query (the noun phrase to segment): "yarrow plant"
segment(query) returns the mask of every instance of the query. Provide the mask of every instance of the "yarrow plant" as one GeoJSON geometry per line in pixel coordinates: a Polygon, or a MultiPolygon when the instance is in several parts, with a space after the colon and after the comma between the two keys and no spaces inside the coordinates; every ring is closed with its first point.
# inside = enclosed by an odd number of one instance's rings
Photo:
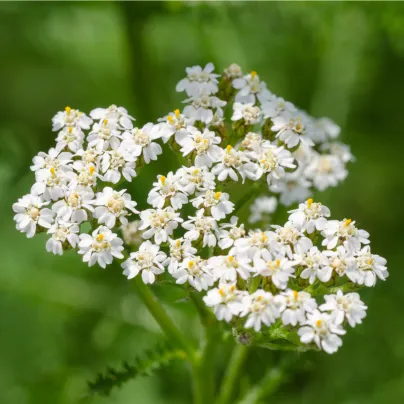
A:
{"type": "Polygon", "coordinates": [[[127,280],[135,279],[141,297],[162,328],[186,353],[194,368],[203,361],[203,355],[196,356],[190,345],[144,284],[171,283],[181,286],[197,306],[203,318],[216,317],[217,321],[207,325],[223,332],[230,328],[238,343],[283,350],[322,350],[329,354],[337,352],[348,328],[360,324],[366,315],[367,308],[356,291],[363,287],[371,287],[388,276],[385,259],[371,252],[369,234],[350,219],[332,220],[330,209],[311,198],[313,192],[338,185],[347,175],[346,165],[354,159],[347,146],[337,141],[340,128],[328,118],[316,119],[270,91],[255,71],[245,74],[238,65],[232,64],[221,74],[214,73],[214,66],[210,63],[203,68],[196,66],[186,69],[186,77],[177,84],[177,91],[185,93],[184,110],[176,109],[154,123],[139,125],[124,107],[97,108],[87,114],[69,107],[53,116],[52,128],[56,133],[56,146],[34,157],[31,169],[36,175],[30,192],[13,205],[17,229],[30,238],[39,233],[47,233],[46,251],[60,255],[69,250],[77,251],[89,266],[97,264],[104,268],[115,260],[120,262],[127,280]],[[159,174],[152,184],[147,200],[148,208],[139,211],[132,195],[121,187],[124,182],[131,182],[145,164],[153,163],[169,147],[179,159],[178,170],[159,174]],[[281,208],[296,203],[297,207],[289,211],[288,221],[280,226],[272,221],[281,208]],[[248,224],[241,223],[237,215],[242,207],[251,207],[248,224]],[[246,187],[241,198],[232,201],[231,193],[240,187],[246,187]]]}

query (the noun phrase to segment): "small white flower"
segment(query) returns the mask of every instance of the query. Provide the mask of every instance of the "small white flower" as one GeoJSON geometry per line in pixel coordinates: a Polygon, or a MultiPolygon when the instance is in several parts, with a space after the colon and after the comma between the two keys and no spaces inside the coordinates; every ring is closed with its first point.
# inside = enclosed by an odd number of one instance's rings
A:
{"type": "Polygon", "coordinates": [[[330,139],[334,139],[338,137],[340,133],[340,127],[336,124],[331,119],[323,117],[318,119],[314,120],[314,127],[312,131],[310,131],[310,136],[314,142],[319,143],[323,143],[330,139]]]}
{"type": "Polygon", "coordinates": [[[254,104],[256,102],[256,98],[261,101],[267,99],[270,95],[269,91],[266,88],[266,84],[259,79],[257,72],[253,71],[251,73],[244,76],[244,77],[233,79],[233,87],[239,90],[236,95],[236,101],[239,102],[250,103],[254,104]]]}
{"type": "Polygon", "coordinates": [[[92,129],[87,138],[88,142],[88,146],[95,149],[100,152],[111,149],[115,149],[119,148],[120,140],[122,137],[121,133],[118,129],[117,122],[106,119],[102,121],[94,124],[92,129]]]}
{"type": "Polygon", "coordinates": [[[92,119],[102,121],[107,120],[116,124],[119,124],[122,128],[127,129],[132,129],[133,125],[132,121],[136,120],[131,116],[129,115],[127,110],[123,107],[117,107],[116,105],[112,105],[107,108],[97,108],[91,111],[90,115],[92,119]]]}
{"type": "Polygon", "coordinates": [[[135,208],[137,203],[131,200],[131,196],[125,191],[127,190],[116,191],[109,187],[105,187],[102,192],[96,194],[96,200],[92,203],[97,206],[94,210],[93,216],[97,219],[99,224],[104,224],[111,229],[115,227],[117,219],[121,225],[126,225],[128,222],[127,218],[131,213],[139,213],[135,208]]]}
{"type": "Polygon", "coordinates": [[[241,143],[241,146],[247,150],[248,151],[253,152],[260,153],[262,144],[262,135],[254,132],[248,132],[241,143]]]}
{"type": "Polygon", "coordinates": [[[322,313],[315,309],[312,313],[307,313],[307,318],[306,325],[300,328],[298,332],[301,342],[307,344],[314,342],[320,350],[321,349],[330,354],[335,353],[342,344],[342,341],[339,335],[344,335],[346,332],[340,325],[336,324],[332,317],[326,313],[322,313]]]}
{"type": "Polygon", "coordinates": [[[212,289],[208,291],[207,295],[203,297],[205,304],[209,307],[214,307],[214,313],[218,320],[224,320],[229,323],[233,317],[239,315],[243,308],[242,298],[246,295],[246,292],[241,291],[237,290],[236,286],[231,284],[223,284],[216,288],[212,289]]]}
{"type": "Polygon", "coordinates": [[[211,272],[215,278],[220,280],[220,282],[228,283],[232,283],[237,281],[238,276],[245,280],[249,278],[250,274],[253,270],[250,265],[251,261],[247,256],[243,254],[238,255],[216,256],[209,258],[208,262],[211,272]]]}
{"type": "Polygon", "coordinates": [[[314,185],[318,190],[322,191],[331,186],[335,187],[337,185],[346,178],[348,173],[342,161],[338,157],[331,155],[323,155],[317,154],[312,160],[305,170],[305,174],[308,179],[312,180],[314,185]]]}
{"type": "MultiPolygon", "coordinates": [[[[78,160],[74,161],[73,165],[76,175],[74,176],[69,184],[69,188],[73,189],[77,187],[86,188],[90,188],[95,186],[100,175],[98,172],[98,165],[91,162],[87,162],[84,160],[78,160]]],[[[90,155],[86,155],[87,157],[90,155]]]]}
{"type": "Polygon", "coordinates": [[[43,207],[49,204],[40,197],[28,194],[18,199],[18,202],[14,203],[12,207],[15,214],[14,219],[16,222],[16,228],[21,232],[26,233],[28,238],[32,238],[35,234],[38,225],[44,228],[50,228],[53,221],[53,214],[51,210],[43,207]]]}
{"type": "Polygon", "coordinates": [[[183,284],[187,282],[198,291],[206,290],[213,285],[214,279],[210,273],[208,265],[206,260],[204,260],[199,257],[188,257],[180,264],[178,269],[172,273],[173,276],[176,280],[176,284],[183,284]]]}
{"type": "Polygon", "coordinates": [[[205,129],[202,134],[198,129],[192,127],[188,127],[188,133],[181,132],[176,134],[175,140],[181,147],[181,151],[185,157],[186,156],[193,152],[195,153],[195,166],[199,168],[203,166],[211,167],[213,163],[219,161],[221,153],[221,148],[217,144],[221,143],[221,138],[215,135],[215,132],[205,129]]]}
{"type": "Polygon", "coordinates": [[[172,207],[168,207],[164,209],[151,209],[140,212],[140,216],[142,223],[138,230],[143,230],[147,229],[143,234],[143,238],[148,239],[154,237],[155,244],[160,244],[167,241],[169,236],[172,236],[173,230],[177,228],[179,223],[184,220],[180,218],[180,214],[175,212],[172,207]]]}
{"type": "Polygon", "coordinates": [[[243,119],[246,125],[254,125],[260,122],[261,118],[261,111],[259,107],[253,105],[253,103],[249,103],[243,104],[236,101],[233,105],[233,114],[231,119],[234,121],[238,121],[243,119]]]}
{"type": "Polygon", "coordinates": [[[270,277],[272,282],[277,288],[282,290],[286,289],[290,277],[294,277],[295,267],[295,262],[291,261],[287,258],[281,255],[276,255],[264,249],[261,254],[254,259],[254,268],[257,274],[266,277],[270,277]]]}
{"type": "Polygon", "coordinates": [[[52,168],[54,171],[61,170],[65,172],[71,171],[70,163],[71,163],[73,155],[69,152],[61,152],[60,149],[55,148],[51,148],[47,153],[41,152],[33,158],[33,164],[30,168],[33,172],[39,173],[43,170],[44,171],[48,171],[52,168]]]}
{"type": "Polygon", "coordinates": [[[76,188],[67,190],[62,199],[53,204],[52,210],[61,221],[68,222],[74,222],[80,224],[88,219],[88,212],[92,212],[94,209],[92,205],[94,196],[93,191],[89,188],[78,187],[76,188]]]}
{"type": "Polygon", "coordinates": [[[61,150],[68,149],[73,152],[76,152],[83,147],[84,135],[83,131],[79,127],[65,126],[59,133],[56,139],[57,144],[56,145],[56,150],[61,150]]]}
{"type": "Polygon", "coordinates": [[[179,108],[173,111],[175,112],[170,112],[167,116],[158,120],[160,122],[159,126],[160,128],[159,133],[164,143],[166,143],[172,136],[178,132],[183,132],[187,133],[187,127],[193,124],[193,119],[186,118],[183,113],[181,115],[179,108]]]}
{"type": "Polygon", "coordinates": [[[293,225],[300,229],[300,231],[305,232],[305,231],[309,234],[313,233],[316,230],[320,231],[324,230],[327,224],[327,220],[326,218],[330,216],[330,210],[325,206],[320,203],[314,203],[311,198],[304,203],[299,204],[299,208],[288,212],[292,214],[289,217],[289,221],[293,222],[293,225]]]}
{"type": "Polygon", "coordinates": [[[234,245],[235,241],[245,236],[246,233],[244,229],[244,223],[237,226],[238,218],[234,216],[230,218],[230,223],[224,223],[220,225],[219,234],[219,239],[220,239],[218,243],[219,247],[223,250],[231,247],[234,245]]]}
{"type": "Polygon", "coordinates": [[[123,249],[123,242],[116,234],[112,233],[110,229],[105,226],[101,226],[93,231],[91,235],[87,234],[80,234],[79,250],[78,253],[83,255],[83,261],[88,263],[89,266],[93,266],[96,262],[103,268],[112,263],[114,257],[120,259],[124,257],[122,253],[123,249]]]}
{"type": "Polygon", "coordinates": [[[250,209],[249,223],[254,223],[267,219],[268,215],[272,213],[276,210],[277,206],[277,197],[270,197],[262,196],[264,197],[259,197],[254,200],[253,204],[251,204],[250,209]]]}
{"type": "Polygon", "coordinates": [[[362,319],[366,317],[367,306],[361,301],[358,293],[349,293],[344,295],[341,290],[338,290],[337,294],[325,295],[325,303],[320,306],[320,310],[325,311],[330,311],[337,324],[342,324],[345,319],[345,317],[351,327],[355,327],[356,324],[362,324],[362,319]]]}
{"type": "Polygon", "coordinates": [[[148,196],[147,202],[155,208],[163,208],[166,202],[170,203],[172,207],[176,210],[181,209],[183,204],[185,204],[188,202],[188,198],[186,194],[180,188],[180,177],[176,175],[171,172],[168,172],[167,176],[159,175],[157,181],[153,183],[153,187],[148,196]]]}
{"type": "Polygon", "coordinates": [[[79,228],[78,224],[60,221],[55,223],[49,228],[48,233],[53,236],[47,241],[46,246],[46,250],[56,255],[62,255],[65,248],[69,245],[74,249],[79,242],[79,228]]]}
{"type": "Polygon", "coordinates": [[[171,275],[178,269],[180,264],[184,259],[188,257],[193,257],[197,253],[197,249],[193,247],[190,240],[182,238],[177,239],[169,239],[170,254],[165,264],[168,265],[168,270],[171,275]]]}
{"type": "Polygon", "coordinates": [[[179,179],[179,183],[182,189],[189,195],[193,194],[197,191],[203,192],[209,189],[215,189],[215,178],[214,174],[210,172],[206,166],[198,167],[192,166],[190,167],[183,167],[178,170],[177,173],[179,179]]]}
{"type": "Polygon", "coordinates": [[[256,255],[271,249],[274,242],[272,232],[256,230],[257,231],[250,231],[247,237],[242,237],[235,240],[234,244],[236,249],[242,253],[247,253],[250,258],[254,258],[258,256],[256,255]]]}
{"type": "Polygon", "coordinates": [[[58,112],[52,119],[52,130],[57,131],[61,129],[66,126],[77,126],[83,129],[89,129],[92,122],[92,119],[88,117],[83,113],[78,110],[73,109],[69,107],[65,107],[65,111],[58,112]]]}
{"type": "Polygon", "coordinates": [[[221,192],[216,192],[212,190],[209,190],[202,194],[201,194],[192,200],[192,205],[196,208],[202,207],[210,210],[211,214],[215,220],[219,221],[219,220],[223,219],[234,210],[234,204],[229,199],[229,194],[221,192]]]}
{"type": "Polygon", "coordinates": [[[304,324],[306,320],[306,313],[311,312],[317,308],[317,304],[315,300],[311,296],[309,293],[302,291],[299,292],[294,290],[289,289],[281,293],[285,300],[286,308],[282,314],[282,321],[284,325],[289,325],[295,326],[299,323],[304,324]]]}
{"type": "Polygon", "coordinates": [[[101,162],[101,170],[103,174],[103,180],[110,183],[117,184],[120,180],[122,175],[127,181],[131,182],[132,178],[136,176],[135,166],[136,164],[136,157],[131,154],[127,149],[124,143],[120,143],[117,148],[113,148],[111,151],[107,151],[103,154],[101,162]]]}
{"type": "Polygon", "coordinates": [[[185,107],[183,113],[187,118],[196,121],[200,121],[206,124],[210,124],[213,120],[214,114],[221,116],[223,116],[223,112],[222,107],[226,106],[226,102],[219,99],[218,97],[203,93],[196,96],[194,96],[184,101],[186,103],[190,104],[185,107]]]}
{"type": "Polygon", "coordinates": [[[166,258],[166,254],[160,250],[159,246],[151,243],[150,241],[145,241],[140,246],[138,251],[131,253],[129,258],[121,265],[124,270],[123,274],[129,279],[133,278],[141,272],[142,279],[145,284],[152,284],[155,280],[155,276],[164,272],[164,268],[163,263],[166,258]]]}
{"type": "Polygon", "coordinates": [[[286,113],[279,116],[273,118],[273,127],[270,129],[278,134],[275,136],[285,143],[288,148],[293,148],[301,142],[306,145],[313,146],[314,144],[310,138],[306,134],[307,130],[306,129],[307,123],[302,117],[293,115],[288,113],[286,113]]]}
{"type": "Polygon", "coordinates": [[[139,245],[143,241],[141,231],[139,230],[140,224],[140,220],[137,220],[130,222],[125,225],[121,226],[122,236],[125,243],[131,246],[135,246],[139,245]]]}
{"type": "Polygon", "coordinates": [[[212,171],[217,177],[219,181],[223,181],[230,177],[234,181],[238,181],[237,171],[240,174],[243,184],[246,177],[249,178],[255,177],[256,167],[250,160],[244,152],[236,150],[229,144],[222,152],[221,159],[220,157],[221,162],[213,167],[212,171]]]}
{"type": "Polygon", "coordinates": [[[283,296],[279,295],[274,296],[272,293],[262,290],[258,290],[252,294],[244,296],[243,301],[243,309],[240,314],[241,318],[248,315],[245,325],[246,328],[253,328],[256,332],[260,331],[262,324],[269,326],[275,322],[280,316],[285,307],[285,300],[283,296]]]}
{"type": "Polygon", "coordinates": [[[262,111],[265,118],[274,118],[284,113],[291,114],[296,112],[296,107],[290,102],[284,100],[284,99],[273,94],[271,94],[268,100],[264,101],[261,106],[262,111]]]}
{"type": "Polygon", "coordinates": [[[143,156],[145,163],[148,164],[153,160],[157,160],[158,155],[162,154],[162,149],[160,145],[153,141],[161,137],[160,130],[160,125],[153,125],[152,123],[148,123],[141,128],[135,128],[129,131],[123,132],[123,147],[127,149],[127,151],[135,157],[143,156]]]}
{"type": "Polygon", "coordinates": [[[342,277],[342,276],[350,274],[357,273],[357,268],[354,257],[353,257],[351,252],[349,252],[342,246],[338,246],[335,251],[326,250],[322,254],[327,257],[329,261],[329,266],[336,272],[338,276],[342,277]]]}
{"type": "Polygon", "coordinates": [[[184,229],[189,230],[185,233],[184,237],[192,241],[198,240],[202,235],[203,239],[203,247],[207,246],[211,247],[215,246],[217,241],[216,238],[217,225],[216,221],[213,217],[204,215],[206,209],[201,209],[197,211],[197,212],[195,217],[189,217],[189,220],[183,223],[182,226],[184,229]]]}
{"type": "Polygon", "coordinates": [[[377,278],[378,278],[384,281],[389,275],[386,265],[387,262],[386,259],[378,255],[372,254],[369,246],[365,246],[359,251],[355,255],[356,271],[351,272],[347,270],[347,276],[354,282],[360,285],[364,285],[368,287],[374,286],[376,283],[377,278]]]}
{"type": "Polygon", "coordinates": [[[195,66],[186,68],[187,77],[183,79],[178,83],[176,87],[176,91],[179,92],[185,91],[190,96],[197,95],[201,93],[212,94],[218,92],[218,82],[217,78],[220,75],[212,73],[214,70],[214,66],[212,63],[208,63],[203,69],[199,66],[195,66]]]}
{"type": "Polygon", "coordinates": [[[339,243],[343,244],[347,251],[352,252],[358,251],[361,247],[361,244],[369,244],[369,233],[363,230],[356,228],[355,222],[350,219],[345,219],[341,221],[334,220],[328,221],[326,226],[322,234],[325,238],[322,243],[322,245],[327,247],[327,249],[334,249],[339,243]]]}

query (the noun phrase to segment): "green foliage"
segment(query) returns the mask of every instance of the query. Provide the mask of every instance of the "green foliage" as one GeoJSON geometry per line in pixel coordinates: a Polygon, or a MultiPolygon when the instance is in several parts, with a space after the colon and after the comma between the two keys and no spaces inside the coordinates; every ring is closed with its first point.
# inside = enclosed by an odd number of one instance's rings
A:
{"type": "Polygon", "coordinates": [[[137,357],[130,363],[124,360],[122,367],[119,369],[108,367],[104,373],[99,373],[93,382],[88,382],[88,386],[91,394],[99,394],[105,396],[110,395],[111,391],[114,387],[120,387],[125,383],[132,379],[142,376],[150,376],[157,370],[164,366],[166,366],[172,361],[176,359],[184,360],[186,356],[185,352],[181,350],[171,348],[167,343],[159,345],[153,349],[146,350],[143,355],[137,357]]]}

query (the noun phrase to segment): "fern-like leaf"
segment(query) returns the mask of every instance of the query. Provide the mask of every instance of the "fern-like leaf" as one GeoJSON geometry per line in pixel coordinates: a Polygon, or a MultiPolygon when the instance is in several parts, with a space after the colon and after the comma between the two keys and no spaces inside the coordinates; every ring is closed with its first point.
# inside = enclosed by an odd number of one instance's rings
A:
{"type": "Polygon", "coordinates": [[[115,369],[111,367],[107,368],[106,372],[98,374],[95,380],[87,383],[91,394],[99,394],[105,396],[110,395],[111,391],[114,387],[120,387],[125,383],[130,380],[140,376],[149,376],[156,370],[166,365],[173,360],[177,359],[186,360],[186,354],[183,350],[173,349],[165,344],[161,344],[154,349],[147,350],[143,355],[135,358],[132,364],[125,361],[120,369],[115,369]]]}

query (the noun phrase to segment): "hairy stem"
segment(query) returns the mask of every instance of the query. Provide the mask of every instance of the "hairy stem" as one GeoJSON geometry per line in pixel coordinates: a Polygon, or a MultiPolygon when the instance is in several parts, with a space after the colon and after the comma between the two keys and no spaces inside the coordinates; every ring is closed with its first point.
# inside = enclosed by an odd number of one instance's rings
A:
{"type": "Polygon", "coordinates": [[[244,345],[239,344],[234,347],[229,363],[229,364],[225,373],[220,390],[219,396],[215,404],[226,404],[231,403],[233,393],[236,386],[238,386],[238,380],[247,356],[248,351],[248,347],[244,345]]]}

